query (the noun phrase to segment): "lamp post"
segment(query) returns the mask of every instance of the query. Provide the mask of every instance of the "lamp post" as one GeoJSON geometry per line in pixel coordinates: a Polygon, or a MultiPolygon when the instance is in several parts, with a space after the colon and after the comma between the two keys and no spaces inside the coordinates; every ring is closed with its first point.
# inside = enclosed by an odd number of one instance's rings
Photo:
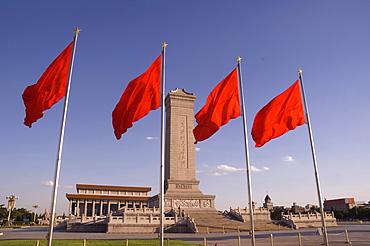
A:
{"type": "Polygon", "coordinates": [[[35,211],[34,214],[34,224],[36,219],[36,214],[37,208],[41,207],[37,204],[36,204],[32,206],[35,210],[33,211],[35,211]]]}
{"type": "Polygon", "coordinates": [[[17,197],[13,194],[10,196],[6,197],[7,200],[8,198],[8,206],[7,204],[8,216],[7,224],[9,227],[10,223],[10,219],[11,211],[15,209],[14,208],[16,201],[19,197],[17,197]]]}

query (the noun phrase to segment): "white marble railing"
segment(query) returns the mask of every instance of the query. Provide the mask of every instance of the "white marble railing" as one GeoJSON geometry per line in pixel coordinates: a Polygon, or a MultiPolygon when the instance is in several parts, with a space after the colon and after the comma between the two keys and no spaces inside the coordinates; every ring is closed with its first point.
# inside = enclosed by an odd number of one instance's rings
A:
{"type": "MultiPolygon", "coordinates": [[[[321,219],[321,214],[319,213],[310,213],[304,214],[300,213],[296,214],[288,213],[290,214],[282,214],[282,219],[287,220],[314,220],[321,219]]],[[[334,214],[333,212],[324,212],[325,219],[335,219],[334,214]]]]}
{"type": "Polygon", "coordinates": [[[119,210],[119,211],[125,213],[150,213],[154,214],[155,213],[160,213],[160,209],[158,208],[152,207],[154,208],[146,208],[148,207],[140,208],[126,208],[124,207],[119,210]]]}
{"type": "Polygon", "coordinates": [[[197,233],[198,231],[197,226],[196,228],[196,224],[193,218],[186,217],[185,221],[188,226],[193,233],[197,233]]]}
{"type": "MultiPolygon", "coordinates": [[[[118,223],[137,224],[160,224],[160,218],[159,214],[154,215],[152,214],[146,215],[148,214],[139,214],[139,213],[135,215],[130,215],[124,214],[121,216],[109,216],[108,219],[108,223],[118,223]]],[[[175,224],[176,222],[174,217],[164,217],[164,224],[175,224]]]]}
{"type": "MultiPolygon", "coordinates": [[[[249,214],[249,208],[245,207],[246,208],[241,208],[239,207],[235,209],[234,209],[230,207],[230,212],[232,212],[240,214],[240,215],[245,214],[249,214]]],[[[256,212],[268,212],[270,211],[266,208],[258,207],[260,208],[254,208],[253,210],[254,214],[256,212]]]]}
{"type": "Polygon", "coordinates": [[[81,215],[83,216],[78,216],[70,215],[68,221],[69,222],[81,222],[79,223],[88,222],[101,222],[106,221],[107,217],[105,216],[87,216],[81,215]]]}

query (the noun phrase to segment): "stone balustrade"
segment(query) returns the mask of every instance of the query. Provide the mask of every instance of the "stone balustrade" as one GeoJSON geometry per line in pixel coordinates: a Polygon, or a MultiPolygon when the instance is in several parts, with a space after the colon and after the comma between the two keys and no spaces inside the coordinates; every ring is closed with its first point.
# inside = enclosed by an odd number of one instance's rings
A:
{"type": "MultiPolygon", "coordinates": [[[[288,213],[290,214],[282,214],[282,219],[300,220],[306,220],[321,219],[321,214],[319,213],[310,213],[304,214],[300,213],[296,214],[288,213]]],[[[334,214],[333,212],[326,212],[324,213],[325,219],[335,219],[334,214]]]]}
{"type": "MultiPolygon", "coordinates": [[[[158,213],[154,215],[152,214],[142,214],[138,213],[134,215],[125,213],[121,216],[109,216],[108,219],[108,223],[115,223],[136,224],[160,224],[160,214],[158,213]]],[[[176,222],[174,217],[164,217],[164,224],[175,224],[176,222]]]]}
{"type": "MultiPolygon", "coordinates": [[[[230,207],[230,211],[236,212],[240,214],[249,214],[249,208],[245,207],[246,208],[241,208],[239,207],[235,209],[234,209],[230,207]]],[[[267,208],[259,207],[260,208],[255,208],[254,207],[253,212],[269,212],[267,208]]]]}
{"type": "MultiPolygon", "coordinates": [[[[287,225],[295,229],[307,227],[321,227],[322,225],[321,213],[302,213],[294,214],[290,213],[288,214],[284,214],[282,213],[281,217],[281,221],[287,225]]],[[[327,226],[337,226],[336,220],[333,212],[324,212],[324,216],[325,220],[327,226]]]]}
{"type": "Polygon", "coordinates": [[[158,208],[152,207],[154,208],[149,208],[145,207],[141,208],[128,208],[124,207],[120,209],[119,212],[126,213],[140,213],[149,214],[147,213],[156,214],[156,213],[158,214],[160,213],[160,209],[158,208]]]}
{"type": "MultiPolygon", "coordinates": [[[[249,208],[245,207],[246,208],[240,208],[234,209],[230,207],[230,211],[229,214],[233,216],[237,219],[244,222],[250,221],[250,217],[249,208]]],[[[253,210],[254,220],[257,221],[269,221],[270,219],[270,213],[268,209],[260,207],[261,208],[254,208],[253,210]]]]}
{"type": "Polygon", "coordinates": [[[70,215],[68,221],[69,222],[79,223],[92,222],[102,222],[106,221],[106,216],[85,216],[84,214],[80,216],[78,216],[70,215]]]}

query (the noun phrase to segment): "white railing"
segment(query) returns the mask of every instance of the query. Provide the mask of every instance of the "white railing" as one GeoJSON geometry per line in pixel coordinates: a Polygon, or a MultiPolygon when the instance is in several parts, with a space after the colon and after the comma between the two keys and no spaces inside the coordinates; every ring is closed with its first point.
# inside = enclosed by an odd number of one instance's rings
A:
{"type": "MultiPolygon", "coordinates": [[[[289,220],[314,220],[321,219],[321,214],[319,213],[310,213],[304,214],[300,213],[296,214],[288,213],[290,214],[282,214],[282,219],[289,220]]],[[[324,212],[325,219],[335,219],[334,214],[333,212],[324,212]]]]}
{"type": "MultiPolygon", "coordinates": [[[[132,215],[124,214],[121,216],[109,216],[108,219],[108,223],[118,223],[137,224],[160,224],[160,218],[159,214],[154,215],[150,214],[149,215],[145,214],[141,214],[137,213],[136,215],[132,215]]],[[[176,222],[174,217],[164,217],[164,224],[175,224],[176,222]]]]}

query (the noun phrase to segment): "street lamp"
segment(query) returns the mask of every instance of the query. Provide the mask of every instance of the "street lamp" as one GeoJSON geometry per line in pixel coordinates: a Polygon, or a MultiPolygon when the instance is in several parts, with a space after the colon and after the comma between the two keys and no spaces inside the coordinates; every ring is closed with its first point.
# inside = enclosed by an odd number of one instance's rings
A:
{"type": "Polygon", "coordinates": [[[34,212],[35,210],[34,215],[34,224],[36,219],[36,214],[37,208],[41,207],[37,204],[36,204],[31,207],[35,208],[34,212]]]}
{"type": "Polygon", "coordinates": [[[15,206],[16,200],[20,197],[16,197],[13,192],[13,194],[10,196],[6,197],[7,200],[8,198],[8,203],[7,207],[8,213],[8,217],[7,224],[10,225],[10,216],[12,209],[13,211],[15,206]]]}

